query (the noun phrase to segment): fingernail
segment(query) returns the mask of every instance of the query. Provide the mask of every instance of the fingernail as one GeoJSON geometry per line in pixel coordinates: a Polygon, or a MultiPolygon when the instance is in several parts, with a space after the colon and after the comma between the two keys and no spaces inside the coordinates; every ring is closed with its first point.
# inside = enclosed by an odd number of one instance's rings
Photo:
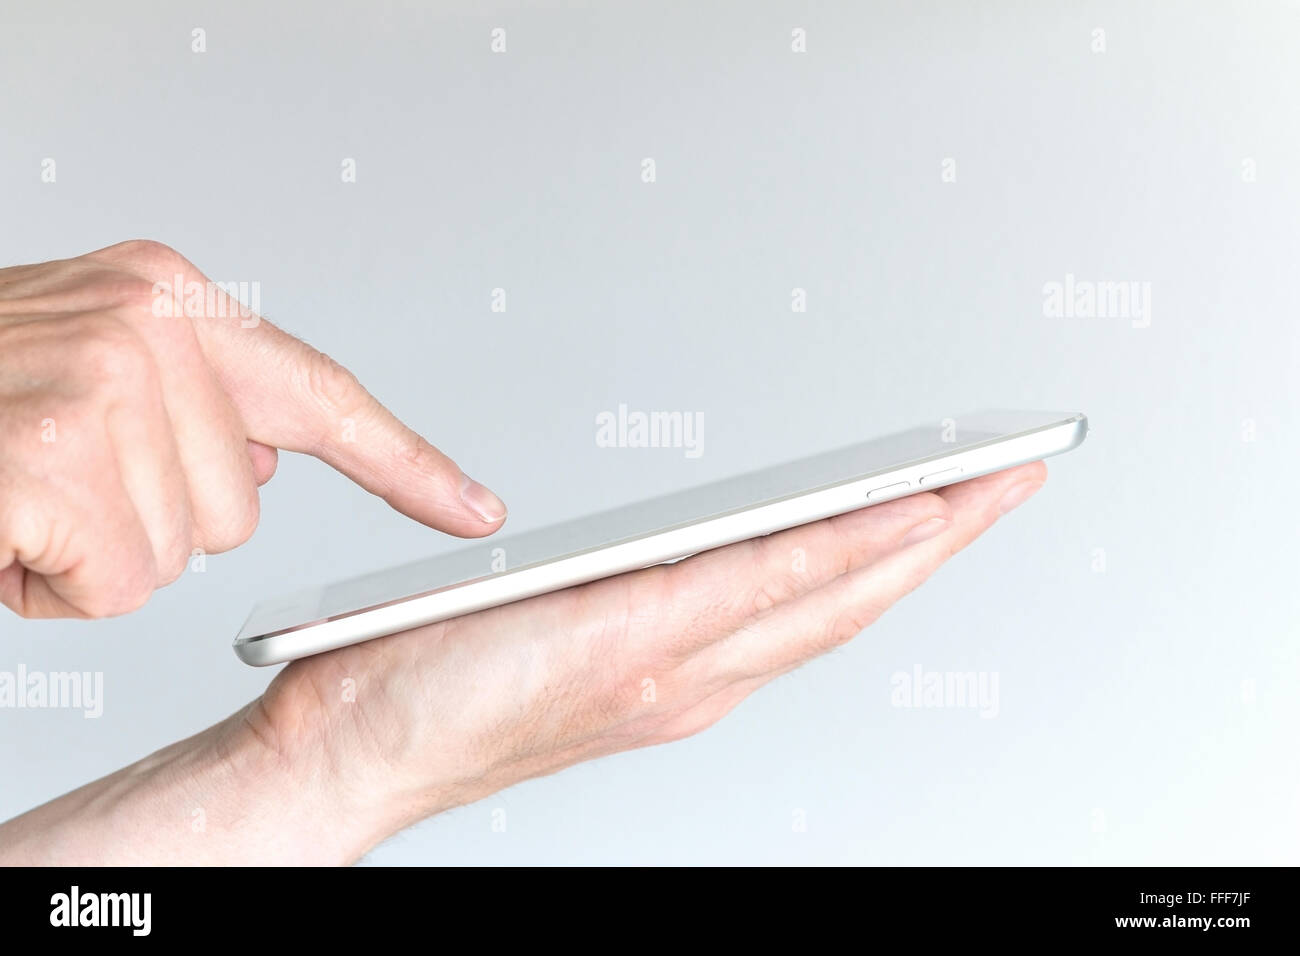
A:
{"type": "Polygon", "coordinates": [[[935,517],[916,525],[906,534],[901,543],[901,547],[906,547],[932,538],[939,534],[949,526],[950,522],[946,518],[935,517]]]}
{"type": "Polygon", "coordinates": [[[1044,484],[1039,481],[1026,481],[1016,485],[1007,491],[1000,503],[1000,513],[1005,514],[1020,505],[1035,493],[1044,484]]]}
{"type": "Polygon", "coordinates": [[[462,501],[480,517],[486,523],[496,523],[505,517],[507,513],[506,505],[492,492],[484,486],[464,475],[460,493],[462,501]]]}

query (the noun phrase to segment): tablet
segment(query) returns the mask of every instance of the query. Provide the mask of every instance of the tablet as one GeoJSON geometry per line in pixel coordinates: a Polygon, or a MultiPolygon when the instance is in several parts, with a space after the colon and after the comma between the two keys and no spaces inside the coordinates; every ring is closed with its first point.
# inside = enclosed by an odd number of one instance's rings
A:
{"type": "Polygon", "coordinates": [[[1061,453],[1077,446],[1087,434],[1084,414],[1017,411],[989,411],[965,415],[521,534],[479,539],[461,550],[257,604],[234,642],[235,652],[245,663],[260,666],[280,663],[690,555],[1061,453]]]}

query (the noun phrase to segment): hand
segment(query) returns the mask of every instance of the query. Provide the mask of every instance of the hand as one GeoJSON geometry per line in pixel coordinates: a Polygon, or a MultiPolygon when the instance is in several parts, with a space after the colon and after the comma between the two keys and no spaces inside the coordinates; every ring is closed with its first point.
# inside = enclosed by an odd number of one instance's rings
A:
{"type": "Polygon", "coordinates": [[[194,550],[218,553],[247,541],[259,520],[258,488],[276,471],[277,448],[308,453],[327,462],[410,518],[459,536],[476,537],[494,532],[505,518],[505,507],[491,492],[464,476],[453,462],[395,418],[340,365],[245,309],[206,279],[181,255],[157,243],[134,240],[68,260],[0,269],[0,601],[24,617],[103,616],[132,611],[181,573],[194,550]]]}
{"type": "Polygon", "coordinates": [[[764,683],[849,640],[1043,483],[1046,468],[1035,463],[659,566],[478,613],[292,663],[281,671],[261,699],[213,728],[0,826],[0,864],[342,863],[356,860],[378,842],[424,817],[480,798],[514,783],[612,752],[679,739],[708,727],[764,683]]]}
{"type": "Polygon", "coordinates": [[[326,830],[343,838],[332,850],[336,860],[354,859],[387,835],[436,812],[486,796],[513,783],[613,752],[676,740],[709,727],[764,683],[853,638],[1007,511],[1036,491],[1047,475],[1040,462],[694,556],[684,561],[611,578],[295,662],[285,669],[241,721],[273,758],[301,780],[315,780],[314,806],[328,808],[326,830]],[[316,768],[331,768],[325,778],[314,777],[316,768]]]}

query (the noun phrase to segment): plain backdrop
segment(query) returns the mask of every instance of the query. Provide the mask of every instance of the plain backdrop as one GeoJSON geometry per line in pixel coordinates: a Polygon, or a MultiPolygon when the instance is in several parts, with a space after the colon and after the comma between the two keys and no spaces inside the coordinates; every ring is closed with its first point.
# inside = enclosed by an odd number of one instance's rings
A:
{"type": "MultiPolygon", "coordinates": [[[[1055,461],[1045,490],[847,647],[774,683],[704,735],[529,782],[411,829],[372,853],[369,863],[1294,863],[1300,829],[1296,476],[1300,187],[1300,6],[1293,2],[552,3],[0,3],[0,10],[0,264],[39,262],[142,236],[174,245],[215,280],[258,282],[264,314],[347,364],[389,406],[506,499],[517,531],[986,406],[1085,410],[1094,428],[1083,448],[1055,461]],[[619,406],[703,414],[704,452],[597,447],[594,417],[619,406]],[[893,706],[891,675],[915,670],[997,675],[999,712],[893,706]],[[1044,285],[1075,280],[1149,282],[1151,320],[1045,316],[1044,285]]],[[[239,664],[228,645],[255,599],[435,553],[456,543],[397,515],[319,463],[287,454],[263,495],[263,522],[253,541],[161,591],[142,612],[103,622],[28,622],[0,613],[0,669],[103,671],[105,713],[0,709],[0,818],[13,815],[213,723],[257,695],[273,674],[239,664]]]]}

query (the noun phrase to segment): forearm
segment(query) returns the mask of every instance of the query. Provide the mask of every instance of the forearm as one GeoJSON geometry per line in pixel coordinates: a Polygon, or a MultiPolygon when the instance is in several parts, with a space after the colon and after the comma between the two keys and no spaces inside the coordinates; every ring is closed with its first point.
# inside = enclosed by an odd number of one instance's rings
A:
{"type": "Polygon", "coordinates": [[[267,747],[251,730],[241,713],[199,734],[170,746],[126,768],[58,798],[0,826],[0,865],[43,865],[338,864],[355,861],[384,835],[381,825],[365,825],[365,816],[348,812],[327,776],[309,761],[289,759],[267,747]]]}

